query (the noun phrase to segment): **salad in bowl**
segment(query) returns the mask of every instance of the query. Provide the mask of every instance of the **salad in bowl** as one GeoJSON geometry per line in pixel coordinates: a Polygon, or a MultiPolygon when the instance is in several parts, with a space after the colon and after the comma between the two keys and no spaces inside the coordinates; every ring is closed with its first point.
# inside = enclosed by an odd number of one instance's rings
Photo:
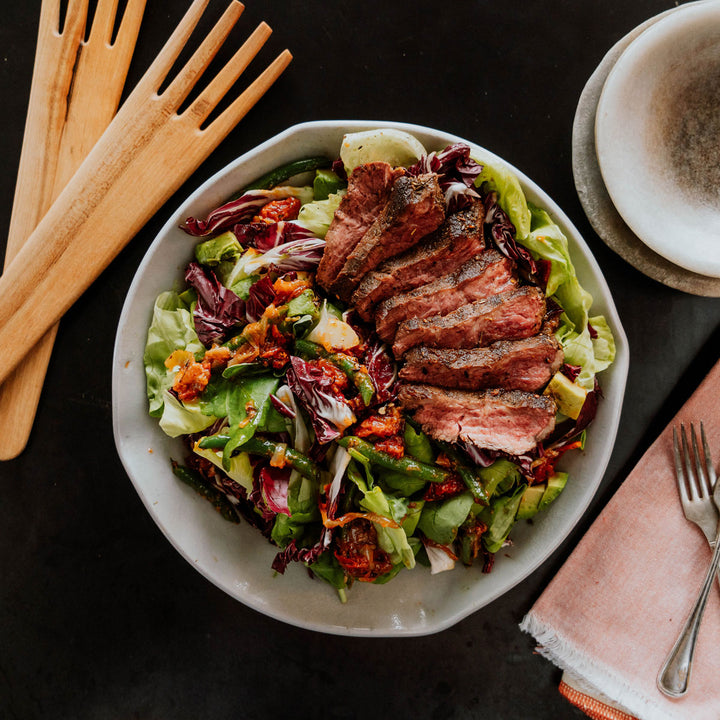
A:
{"type": "MultiPolygon", "coordinates": [[[[146,415],[164,439],[156,451],[173,475],[163,472],[162,490],[187,517],[187,499],[202,521],[160,515],[134,472],[132,478],[163,529],[189,560],[188,546],[216,543],[223,558],[236,554],[273,584],[271,594],[249,590],[219,579],[217,564],[202,571],[235,596],[282,619],[333,632],[387,634],[389,621],[401,632],[425,632],[466,614],[528,573],[566,533],[585,507],[574,498],[552,523],[555,506],[580,483],[585,506],[599,482],[613,439],[595,435],[596,423],[615,428],[624,378],[607,388],[604,379],[625,363],[622,331],[606,295],[599,311],[578,267],[587,270],[587,256],[574,261],[571,235],[522,176],[489,152],[460,139],[436,137],[419,127],[396,125],[344,127],[339,122],[321,150],[282,157],[226,191],[211,183],[201,205],[183,207],[166,231],[184,248],[173,251],[180,271],[164,288],[140,271],[147,326],[134,329],[134,348],[142,337],[146,415]],[[423,589],[404,598],[413,605],[441,596],[448,583],[489,584],[489,595],[461,601],[438,620],[427,621],[427,607],[411,609],[412,620],[373,617],[363,597],[360,610],[345,611],[372,585],[375,610],[409,586],[423,589]],[[335,590],[337,626],[290,608],[300,581],[306,595],[325,607],[328,586],[335,590]],[[603,467],[593,466],[593,487],[588,488],[586,457],[594,446],[603,467]],[[519,567],[503,569],[507,557],[532,550],[519,567]]],[[[129,438],[117,437],[122,459],[129,438]]],[[[116,364],[122,360],[122,332],[116,350],[116,364]]],[[[124,422],[116,411],[116,436],[124,422]]]]}

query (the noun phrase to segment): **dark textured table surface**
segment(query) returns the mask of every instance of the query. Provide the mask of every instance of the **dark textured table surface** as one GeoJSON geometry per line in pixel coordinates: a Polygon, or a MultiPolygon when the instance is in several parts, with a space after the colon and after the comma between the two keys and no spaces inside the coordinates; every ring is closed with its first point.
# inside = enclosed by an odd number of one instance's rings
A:
{"type": "MultiPolygon", "coordinates": [[[[0,718],[160,718],[371,717],[549,719],[583,717],[556,692],[560,672],[534,652],[533,640],[517,628],[523,617],[633,465],[719,355],[720,301],[682,294],[646,278],[609,250],[589,226],[575,192],[571,167],[571,135],[574,112],[584,84],[607,50],[638,23],[672,6],[671,0],[608,0],[603,3],[549,0],[496,3],[488,0],[285,1],[249,0],[237,37],[265,18],[274,29],[265,58],[288,46],[296,58],[281,80],[187,183],[145,227],[63,319],[30,443],[20,458],[0,464],[0,718]],[[176,553],[145,510],[117,457],[112,433],[110,375],[115,327],[137,264],[168,215],[192,189],[233,158],[294,123],[309,120],[350,118],[406,121],[443,129],[479,143],[509,160],[537,182],[562,206],[589,243],[612,289],[631,347],[631,366],[616,447],[599,492],[573,533],[535,573],[495,602],[443,633],[410,639],[355,639],[317,634],[280,623],[244,607],[210,584],[176,553]]],[[[0,202],[0,238],[7,235],[31,78],[40,0],[4,4],[0,27],[2,112],[0,202]]],[[[136,83],[189,3],[177,0],[149,0],[128,84],[136,83]]],[[[209,10],[217,16],[225,2],[211,1],[209,10]]]]}

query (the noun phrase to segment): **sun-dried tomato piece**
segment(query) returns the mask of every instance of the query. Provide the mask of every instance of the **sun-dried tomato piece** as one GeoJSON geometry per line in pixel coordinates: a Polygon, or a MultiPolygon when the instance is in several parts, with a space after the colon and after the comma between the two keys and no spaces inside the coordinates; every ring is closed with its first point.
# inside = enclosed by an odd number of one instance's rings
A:
{"type": "Polygon", "coordinates": [[[256,221],[270,223],[297,219],[301,205],[300,199],[293,197],[271,201],[264,206],[253,220],[256,221]]]}
{"type": "Polygon", "coordinates": [[[341,394],[349,387],[349,381],[347,375],[335,365],[331,362],[323,358],[309,361],[309,364],[313,365],[322,370],[324,374],[332,380],[332,389],[341,394]]]}
{"type": "Polygon", "coordinates": [[[349,577],[366,582],[370,582],[392,570],[392,562],[387,552],[379,547],[376,530],[372,523],[365,519],[357,519],[343,527],[336,537],[336,547],[334,554],[339,563],[349,577]]]}
{"type": "Polygon", "coordinates": [[[393,408],[388,410],[385,414],[381,415],[376,413],[367,417],[359,424],[354,433],[358,437],[367,437],[388,438],[400,434],[403,429],[403,420],[397,408],[393,408]]]}
{"type": "Polygon", "coordinates": [[[405,450],[403,436],[395,435],[390,437],[379,440],[373,444],[378,451],[384,452],[397,459],[403,458],[405,450]]]}
{"type": "Polygon", "coordinates": [[[275,294],[275,304],[279,306],[288,302],[299,295],[312,285],[311,281],[305,277],[298,277],[291,279],[284,277],[279,277],[274,282],[273,287],[275,294]]]}
{"type": "Polygon", "coordinates": [[[178,399],[183,402],[195,400],[205,389],[210,379],[211,371],[209,363],[197,362],[193,360],[189,362],[179,370],[175,378],[173,386],[173,390],[177,395],[178,399]]]}
{"type": "Polygon", "coordinates": [[[428,501],[435,501],[449,498],[464,492],[467,488],[461,478],[457,474],[452,474],[447,480],[438,483],[436,482],[430,483],[424,497],[428,501]]]}
{"type": "Polygon", "coordinates": [[[214,345],[211,349],[207,350],[202,361],[205,364],[209,364],[211,371],[219,367],[226,365],[233,354],[227,347],[225,347],[214,345]]]}

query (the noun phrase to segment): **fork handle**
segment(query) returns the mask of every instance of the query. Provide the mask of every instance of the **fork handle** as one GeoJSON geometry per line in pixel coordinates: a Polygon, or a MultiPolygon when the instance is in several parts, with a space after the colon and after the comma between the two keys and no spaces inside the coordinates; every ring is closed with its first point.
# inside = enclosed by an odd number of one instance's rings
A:
{"type": "Polygon", "coordinates": [[[687,692],[692,665],[695,646],[703,614],[714,579],[719,567],[720,557],[720,530],[715,541],[715,549],[701,590],[694,607],[658,676],[657,683],[659,690],[670,697],[681,697],[687,692]]]}

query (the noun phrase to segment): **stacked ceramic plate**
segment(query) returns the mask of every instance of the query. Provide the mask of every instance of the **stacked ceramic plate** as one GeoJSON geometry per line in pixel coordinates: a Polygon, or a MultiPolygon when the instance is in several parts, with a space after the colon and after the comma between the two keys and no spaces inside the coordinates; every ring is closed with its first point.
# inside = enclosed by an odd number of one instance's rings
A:
{"type": "Polygon", "coordinates": [[[578,194],[591,224],[608,245],[641,272],[669,286],[698,295],[720,296],[720,0],[701,0],[672,9],[641,24],[611,49],[586,85],[578,105],[573,132],[573,168],[578,194]]]}

